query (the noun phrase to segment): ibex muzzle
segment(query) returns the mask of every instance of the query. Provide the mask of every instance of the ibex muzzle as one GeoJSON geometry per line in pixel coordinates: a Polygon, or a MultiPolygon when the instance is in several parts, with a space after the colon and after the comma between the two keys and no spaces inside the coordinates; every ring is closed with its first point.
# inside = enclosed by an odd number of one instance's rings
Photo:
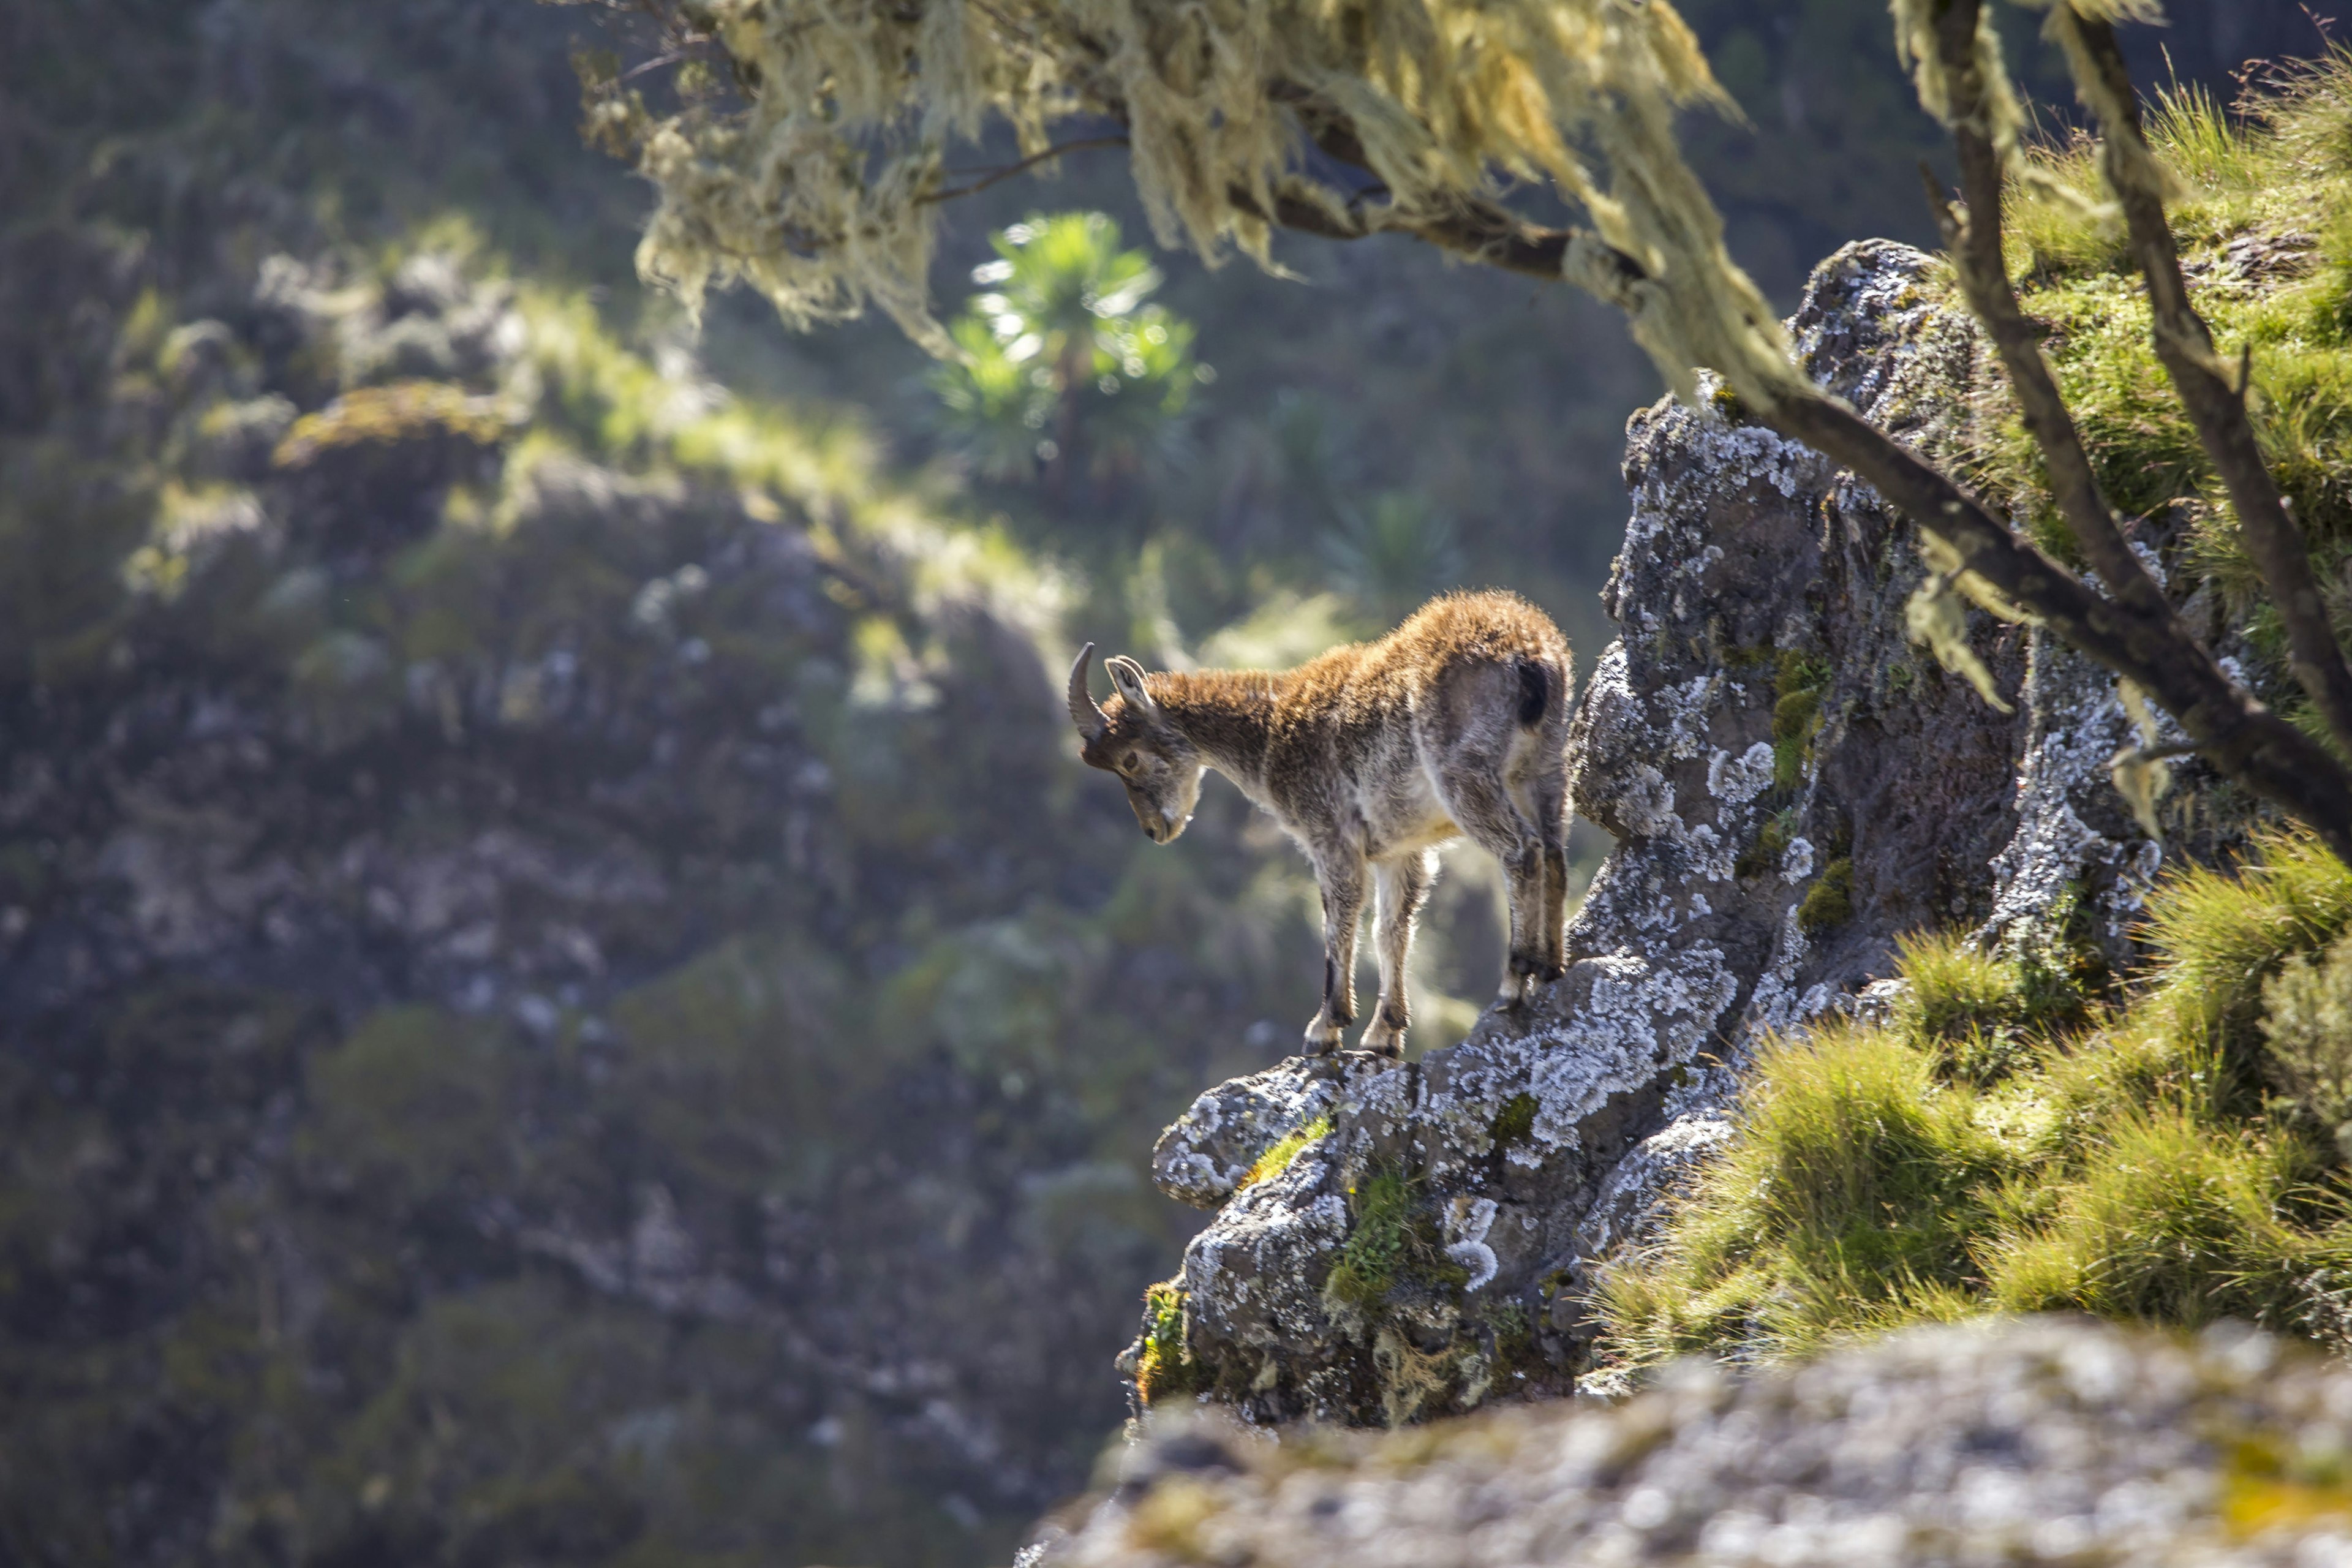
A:
{"type": "Polygon", "coordinates": [[[1087,763],[1119,775],[1140,826],[1157,844],[1171,842],[1192,818],[1206,769],[1223,772],[1305,848],[1316,869],[1325,917],[1324,1001],[1306,1031],[1309,1054],[1331,1052],[1356,1015],[1353,973],[1357,931],[1369,881],[1373,893],[1381,994],[1362,1047],[1400,1058],[1409,1017],[1404,975],[1414,919],[1429,893],[1436,845],[1465,833],[1501,859],[1510,886],[1510,961],[1499,1000],[1514,1006],[1563,970],[1568,805],[1566,742],[1571,662],[1566,639],[1544,614],[1512,594],[1486,593],[1440,597],[1380,641],[1335,649],[1290,672],[1149,673],[1125,656],[1105,660],[1118,692],[1099,708],[1087,689],[1092,643],[1073,662],[1066,698],[1087,763]]]}

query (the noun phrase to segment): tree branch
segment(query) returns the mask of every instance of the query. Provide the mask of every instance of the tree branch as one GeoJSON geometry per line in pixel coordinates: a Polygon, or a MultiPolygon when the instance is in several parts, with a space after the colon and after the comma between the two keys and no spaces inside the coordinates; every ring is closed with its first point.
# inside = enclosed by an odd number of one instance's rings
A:
{"type": "Polygon", "coordinates": [[[1017,175],[1039,163],[1070,153],[1113,145],[1128,145],[1129,139],[1123,132],[1077,139],[1050,147],[1011,164],[990,171],[985,176],[963,186],[935,192],[919,199],[924,204],[940,203],[977,193],[1017,175]]]}
{"type": "Polygon", "coordinates": [[[2234,384],[2215,352],[2209,326],[2192,305],[2165,209],[2163,174],[2145,140],[2133,86],[2113,25],[2067,13],[2053,14],[2083,97],[2102,123],[2102,169],[2123,207],[2131,247],[2148,289],[2155,347],[2230,497],[2250,552],[2273,595],[2288,636],[2290,668],[2339,746],[2352,754],[2352,667],[2335,637],[2302,535],[2263,458],[2245,407],[2246,386],[2234,384]]]}
{"type": "MultiPolygon", "coordinates": [[[[2189,634],[2120,533],[2097,489],[2079,438],[2000,262],[1999,174],[1978,168],[1969,212],[1993,215],[1969,240],[1971,257],[1990,256],[2000,286],[1990,304],[2008,303],[1994,338],[2008,364],[2014,346],[2030,348],[2010,368],[2042,416],[2036,440],[2047,434],[2060,467],[2078,468],[2065,515],[2119,598],[2105,598],[2013,532],[2008,523],[1948,476],[1825,392],[1785,396],[1764,423],[1857,473],[1894,506],[1952,542],[1966,567],[2040,620],[2064,643],[2145,690],[2180,722],[2197,751],[2226,775],[2314,827],[2336,855],[2352,864],[2352,775],[2321,747],[2230,679],[2189,634]]],[[[1270,214],[1236,191],[1236,205],[1297,231],[1346,240],[1381,231],[1404,232],[1484,264],[1558,281],[1574,247],[1591,247],[1622,282],[1643,281],[1641,265],[1582,230],[1537,226],[1496,203],[1467,202],[1450,213],[1373,217],[1356,203],[1342,215],[1302,198],[1279,195],[1270,214]]],[[[1363,150],[1344,117],[1302,89],[1275,94],[1293,107],[1318,149],[1339,163],[1370,172],[1363,150]]]]}
{"type": "Polygon", "coordinates": [[[1827,394],[1786,397],[1764,422],[1852,469],[1891,503],[1954,543],[1965,565],[2012,602],[2039,617],[2061,640],[2147,691],[2180,722],[2200,752],[2227,775],[2313,826],[2338,857],[2352,864],[2352,777],[2327,752],[2230,680],[2193,640],[2178,637],[2125,604],[2101,597],[2028,543],[1953,480],[1827,394]]]}
{"type": "Polygon", "coordinates": [[[2007,274],[2003,237],[2004,170],[1999,151],[1984,128],[1990,121],[1990,103],[1978,57],[1980,0],[1948,0],[1937,19],[1937,38],[1961,168],[1965,209],[1956,209],[1929,184],[1930,200],[1969,303],[1996,346],[2029,432],[2044,458],[2054,498],[2086,560],[2110,591],[2142,613],[2171,618],[2178,636],[2188,638],[2159,587],[2126,541],[2102,492],[2078,430],[2041,350],[2041,332],[2022,310],[2007,274]]]}

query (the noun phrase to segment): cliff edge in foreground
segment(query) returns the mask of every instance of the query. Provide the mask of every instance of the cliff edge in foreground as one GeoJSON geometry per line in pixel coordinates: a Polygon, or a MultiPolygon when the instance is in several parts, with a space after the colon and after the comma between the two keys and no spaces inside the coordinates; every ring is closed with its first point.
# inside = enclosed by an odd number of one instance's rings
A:
{"type": "Polygon", "coordinates": [[[1741,1382],[1693,1364],[1633,1401],[1607,1408],[1584,1402],[1516,1408],[1402,1434],[1287,1433],[1279,1443],[1207,1415],[1161,1421],[1125,1456],[1116,1489],[1045,1529],[1023,1568],[1101,1568],[1175,1563],[1436,1568],[1527,1563],[1886,1564],[2032,1563],[2177,1565],[2352,1564],[2352,1500],[2345,1434],[2352,1428],[2352,1373],[2243,1329],[2217,1329],[2191,1345],[2066,1319],[1913,1330],[1786,1374],[1741,1382]]]}

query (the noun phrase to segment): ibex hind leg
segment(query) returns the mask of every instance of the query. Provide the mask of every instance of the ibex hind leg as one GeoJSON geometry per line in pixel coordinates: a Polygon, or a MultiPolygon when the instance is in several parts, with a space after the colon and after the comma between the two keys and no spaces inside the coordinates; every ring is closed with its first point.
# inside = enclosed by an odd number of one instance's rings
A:
{"type": "Polygon", "coordinates": [[[1546,980],[1556,979],[1565,972],[1565,902],[1568,882],[1567,840],[1570,825],[1565,757],[1554,756],[1537,782],[1537,820],[1543,845],[1542,927],[1538,946],[1546,963],[1539,972],[1546,980]]]}
{"type": "Polygon", "coordinates": [[[1499,765],[1491,759],[1465,759],[1440,775],[1447,809],[1463,831],[1502,862],[1507,882],[1510,928],[1508,968],[1497,998],[1504,1005],[1515,1005],[1524,999],[1549,964],[1556,974],[1558,963],[1539,946],[1544,906],[1544,846],[1540,833],[1511,800],[1499,765]]]}
{"type": "Polygon", "coordinates": [[[1401,1059],[1410,1016],[1405,980],[1415,921],[1427,897],[1434,874],[1434,854],[1424,850],[1375,865],[1375,943],[1381,975],[1380,997],[1361,1041],[1362,1049],[1401,1059]]]}

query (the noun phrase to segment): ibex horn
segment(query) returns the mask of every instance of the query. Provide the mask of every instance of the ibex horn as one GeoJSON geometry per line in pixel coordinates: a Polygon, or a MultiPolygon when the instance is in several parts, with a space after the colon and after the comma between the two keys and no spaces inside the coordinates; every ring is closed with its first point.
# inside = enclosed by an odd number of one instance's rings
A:
{"type": "Polygon", "coordinates": [[[1108,722],[1106,717],[1091,699],[1087,688],[1088,668],[1096,646],[1089,641],[1081,650],[1073,664],[1068,679],[1067,702],[1070,716],[1082,737],[1090,740],[1105,731],[1108,722]]]}

